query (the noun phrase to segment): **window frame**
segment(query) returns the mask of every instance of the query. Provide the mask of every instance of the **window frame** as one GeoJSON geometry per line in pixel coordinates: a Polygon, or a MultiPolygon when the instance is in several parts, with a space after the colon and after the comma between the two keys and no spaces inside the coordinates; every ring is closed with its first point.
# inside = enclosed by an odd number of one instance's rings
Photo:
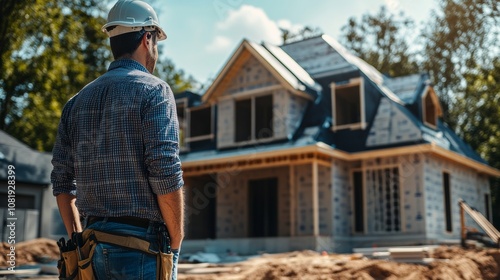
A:
{"type": "Polygon", "coordinates": [[[452,178],[450,170],[444,170],[441,172],[442,178],[442,183],[441,187],[443,192],[443,199],[444,221],[445,219],[444,228],[444,234],[453,234],[453,227],[454,223],[453,218],[453,203],[452,178]]]}
{"type": "Polygon", "coordinates": [[[367,231],[367,225],[366,206],[365,173],[362,168],[355,168],[350,171],[351,175],[351,184],[353,192],[351,199],[351,204],[353,209],[352,228],[351,232],[354,234],[365,234],[367,231]],[[357,230],[357,222],[358,224],[356,210],[356,197],[355,192],[357,188],[355,185],[356,182],[355,173],[360,173],[361,180],[361,184],[360,188],[361,190],[362,210],[360,214],[363,221],[359,221],[362,225],[362,230],[357,230]]]}
{"type": "Polygon", "coordinates": [[[330,84],[331,94],[331,106],[332,114],[331,114],[333,122],[332,123],[332,130],[335,131],[345,129],[357,130],[361,129],[365,129],[367,126],[366,120],[365,105],[364,83],[364,79],[360,77],[356,78],[351,78],[348,82],[344,83],[337,83],[333,82],[330,84]],[[337,113],[336,94],[336,90],[342,89],[359,86],[359,95],[360,117],[360,121],[355,123],[351,123],[347,124],[337,125],[337,119],[336,117],[337,113]]]}
{"type": "Polygon", "coordinates": [[[213,104],[207,104],[196,107],[188,108],[187,107],[187,111],[188,127],[187,129],[188,133],[186,138],[185,136],[185,142],[190,143],[198,141],[214,139],[215,138],[214,129],[215,122],[214,113],[214,107],[216,107],[211,105],[213,104]],[[191,120],[192,122],[191,112],[201,110],[208,109],[206,108],[210,107],[210,133],[205,135],[201,135],[193,137],[191,137],[191,120]]]}
{"type": "Polygon", "coordinates": [[[354,182],[354,172],[361,172],[361,180],[362,184],[361,188],[363,192],[362,194],[363,206],[363,231],[356,231],[356,219],[355,215],[352,216],[351,221],[351,233],[354,235],[379,234],[398,234],[406,232],[406,230],[403,225],[405,224],[405,219],[404,206],[402,202],[404,201],[404,195],[402,190],[401,165],[399,164],[384,164],[375,166],[354,168],[350,170],[350,180],[352,188],[351,203],[351,207],[354,208],[355,206],[354,189],[355,191],[354,182]],[[390,170],[393,169],[398,169],[398,178],[397,178],[399,197],[399,204],[398,208],[399,212],[399,231],[370,231],[368,223],[368,219],[371,218],[368,214],[369,210],[367,206],[368,196],[366,180],[367,180],[367,172],[383,170],[390,170]]]}
{"type": "Polygon", "coordinates": [[[438,109],[439,103],[436,104],[436,97],[432,97],[433,93],[431,91],[431,87],[427,86],[421,100],[422,106],[422,120],[425,125],[434,129],[437,129],[438,119],[439,115],[439,111],[438,109]],[[429,98],[431,103],[432,101],[432,107],[433,113],[432,111],[433,119],[431,123],[428,119],[427,113],[427,101],[429,98]]]}
{"type": "MultiPolygon", "coordinates": [[[[234,96],[233,100],[235,109],[234,135],[233,142],[235,146],[258,142],[260,143],[274,141],[276,138],[273,128],[272,130],[273,134],[271,137],[261,138],[257,138],[256,131],[256,99],[261,97],[265,97],[267,96],[271,97],[271,104],[274,109],[275,100],[274,91],[267,91],[257,94],[249,95],[245,94],[240,96],[234,96]],[[236,115],[236,103],[240,101],[248,100],[250,99],[251,105],[251,109],[250,139],[248,140],[237,141],[236,136],[236,126],[238,125],[236,115]]],[[[271,122],[274,126],[275,117],[274,110],[272,113],[272,118],[271,122]]]]}

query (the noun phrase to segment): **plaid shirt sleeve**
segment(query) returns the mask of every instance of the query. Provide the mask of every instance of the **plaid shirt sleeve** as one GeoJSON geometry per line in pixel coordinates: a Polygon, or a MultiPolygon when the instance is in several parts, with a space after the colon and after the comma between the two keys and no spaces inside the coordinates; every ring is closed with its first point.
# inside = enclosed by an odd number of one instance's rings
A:
{"type": "Polygon", "coordinates": [[[51,174],[51,179],[53,186],[53,195],[56,196],[62,193],[67,193],[76,196],[76,183],[74,169],[74,158],[71,147],[71,144],[66,125],[63,121],[67,119],[71,107],[73,103],[71,99],[63,109],[61,120],[59,124],[56,140],[53,150],[53,157],[52,162],[53,166],[53,170],[51,174]]]}
{"type": "Polygon", "coordinates": [[[160,84],[155,90],[151,90],[146,98],[143,118],[145,162],[148,173],[148,179],[153,192],[159,195],[165,194],[177,190],[183,186],[182,172],[179,154],[179,133],[175,102],[172,91],[167,84],[160,84]]]}

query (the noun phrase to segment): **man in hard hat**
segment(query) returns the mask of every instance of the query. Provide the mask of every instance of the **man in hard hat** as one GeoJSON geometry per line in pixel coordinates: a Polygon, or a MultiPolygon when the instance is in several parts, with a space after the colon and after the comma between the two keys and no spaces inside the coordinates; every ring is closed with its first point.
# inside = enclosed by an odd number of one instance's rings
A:
{"type": "MultiPolygon", "coordinates": [[[[82,231],[80,217],[85,217],[83,227],[123,236],[136,236],[151,243],[150,251],[174,252],[174,264],[177,262],[183,236],[183,183],[181,165],[179,158],[179,133],[175,102],[172,91],[166,82],[152,75],[158,58],[157,42],[168,38],[159,24],[158,17],[150,5],[139,0],[120,0],[111,9],[103,29],[109,36],[111,48],[115,60],[111,63],[107,72],[89,84],[67,102],[63,110],[53,151],[53,171],[51,177],[55,196],[68,234],[82,231]]],[[[120,246],[103,243],[97,244],[92,263],[96,279],[155,279],[157,270],[157,256],[120,246]]],[[[171,276],[176,280],[176,265],[171,276]]]]}

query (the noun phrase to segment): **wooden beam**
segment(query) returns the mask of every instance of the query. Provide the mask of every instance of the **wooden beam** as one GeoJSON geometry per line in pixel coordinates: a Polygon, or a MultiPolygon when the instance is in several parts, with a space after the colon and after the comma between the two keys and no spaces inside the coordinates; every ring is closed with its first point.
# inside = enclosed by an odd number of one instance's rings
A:
{"type": "Polygon", "coordinates": [[[462,246],[465,246],[466,236],[467,231],[465,223],[465,213],[464,209],[462,205],[462,201],[459,201],[460,214],[461,232],[461,238],[462,246]]]}
{"type": "Polygon", "coordinates": [[[267,158],[263,153],[259,155],[255,154],[250,155],[246,155],[246,157],[235,157],[223,158],[212,161],[206,160],[195,165],[193,162],[183,162],[183,171],[185,176],[192,176],[217,172],[231,170],[235,171],[256,169],[283,166],[289,166],[293,164],[309,164],[315,161],[322,166],[331,166],[331,157],[314,151],[307,152],[303,151],[298,153],[276,154],[274,153],[268,154],[267,158]]]}
{"type": "Polygon", "coordinates": [[[313,218],[313,236],[317,237],[318,235],[319,237],[319,195],[318,186],[319,182],[318,177],[318,164],[315,160],[312,164],[312,196],[313,218]]]}
{"type": "Polygon", "coordinates": [[[289,195],[290,203],[289,208],[290,214],[290,236],[293,236],[292,237],[296,235],[296,210],[297,212],[296,206],[297,194],[296,190],[295,173],[295,166],[290,164],[289,169],[289,179],[290,197],[289,195]]]}

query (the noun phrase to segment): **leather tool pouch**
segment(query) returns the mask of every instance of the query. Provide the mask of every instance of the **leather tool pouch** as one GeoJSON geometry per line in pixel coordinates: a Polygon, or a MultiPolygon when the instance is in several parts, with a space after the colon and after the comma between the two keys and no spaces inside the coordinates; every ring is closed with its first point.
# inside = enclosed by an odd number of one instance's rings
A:
{"type": "Polygon", "coordinates": [[[157,280],[170,280],[173,266],[173,254],[168,249],[168,253],[158,252],[153,252],[149,250],[150,244],[148,241],[132,236],[125,236],[98,231],[91,229],[86,229],[84,232],[73,235],[73,240],[69,240],[66,244],[62,238],[58,243],[61,253],[61,257],[58,263],[58,267],[60,275],[58,279],[71,280],[95,280],[92,265],[92,259],[95,249],[97,243],[101,242],[115,245],[130,249],[137,250],[150,254],[157,255],[157,280]]]}
{"type": "Polygon", "coordinates": [[[77,275],[78,257],[76,249],[73,250],[64,252],[61,252],[61,257],[59,261],[58,260],[59,279],[65,280],[76,279],[77,279],[77,275]]]}
{"type": "Polygon", "coordinates": [[[157,280],[170,280],[171,278],[172,271],[173,265],[173,253],[168,253],[158,252],[157,259],[157,280]]]}
{"type": "Polygon", "coordinates": [[[70,280],[93,280],[94,276],[92,266],[92,259],[96,244],[95,237],[92,230],[87,230],[82,233],[75,233],[72,240],[68,240],[68,242],[64,242],[64,239],[61,239],[58,244],[61,252],[61,257],[58,263],[59,279],[70,280]]]}

